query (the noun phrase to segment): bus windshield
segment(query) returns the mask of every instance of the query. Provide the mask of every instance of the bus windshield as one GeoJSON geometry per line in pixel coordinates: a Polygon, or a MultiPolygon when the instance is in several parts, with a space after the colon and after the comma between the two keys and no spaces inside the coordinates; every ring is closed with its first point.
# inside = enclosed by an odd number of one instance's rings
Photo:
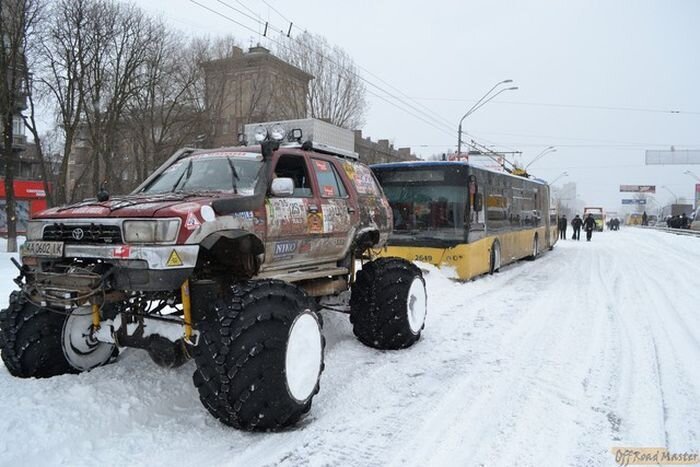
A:
{"type": "Polygon", "coordinates": [[[377,173],[392,209],[394,220],[394,229],[392,237],[396,240],[437,240],[461,242],[465,240],[465,228],[467,189],[466,184],[457,184],[458,180],[446,180],[444,171],[391,171],[377,173]]]}

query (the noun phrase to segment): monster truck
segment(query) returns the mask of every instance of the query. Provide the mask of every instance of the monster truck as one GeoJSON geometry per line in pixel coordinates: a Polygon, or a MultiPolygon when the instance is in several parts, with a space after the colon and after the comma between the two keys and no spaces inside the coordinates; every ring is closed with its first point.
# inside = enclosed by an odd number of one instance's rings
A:
{"type": "Polygon", "coordinates": [[[31,220],[20,256],[19,290],[11,294],[9,307],[0,313],[0,346],[4,363],[12,376],[40,378],[87,371],[116,360],[119,347],[143,348],[158,365],[174,368],[193,358],[196,367],[193,377],[202,404],[221,422],[244,430],[272,430],[292,425],[309,410],[324,367],[324,347],[319,310],[326,307],[349,313],[355,335],[363,344],[380,349],[408,348],[420,338],[426,312],[426,291],[421,271],[411,263],[395,258],[372,259],[372,249],[383,247],[391,229],[391,209],[369,168],[345,151],[302,138],[301,129],[293,129],[284,143],[285,131],[276,125],[271,139],[265,126],[256,128],[258,145],[213,149],[180,149],[130,195],[89,200],[44,211],[31,220]],[[362,265],[355,275],[356,261],[362,265]]]}

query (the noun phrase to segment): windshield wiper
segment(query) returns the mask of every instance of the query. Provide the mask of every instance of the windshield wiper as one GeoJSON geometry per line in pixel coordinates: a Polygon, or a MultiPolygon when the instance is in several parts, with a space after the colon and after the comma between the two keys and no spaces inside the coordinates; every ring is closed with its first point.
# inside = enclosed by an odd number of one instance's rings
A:
{"type": "Polygon", "coordinates": [[[230,157],[227,156],[227,160],[232,174],[232,185],[234,193],[235,194],[237,194],[237,186],[236,181],[240,179],[238,175],[234,165],[230,157]]]}
{"type": "Polygon", "coordinates": [[[193,163],[191,158],[186,169],[180,176],[176,182],[173,186],[171,190],[172,192],[176,192],[179,185],[184,176],[184,180],[179,190],[182,190],[190,178],[192,174],[193,170],[193,163]]]}

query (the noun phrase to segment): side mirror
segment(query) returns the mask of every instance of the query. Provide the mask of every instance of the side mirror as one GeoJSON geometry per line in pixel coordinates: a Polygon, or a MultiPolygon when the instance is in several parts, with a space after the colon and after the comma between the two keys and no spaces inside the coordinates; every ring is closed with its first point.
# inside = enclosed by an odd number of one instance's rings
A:
{"type": "Polygon", "coordinates": [[[271,187],[271,194],[276,197],[291,196],[294,191],[294,181],[290,178],[277,178],[273,179],[271,187]]]}

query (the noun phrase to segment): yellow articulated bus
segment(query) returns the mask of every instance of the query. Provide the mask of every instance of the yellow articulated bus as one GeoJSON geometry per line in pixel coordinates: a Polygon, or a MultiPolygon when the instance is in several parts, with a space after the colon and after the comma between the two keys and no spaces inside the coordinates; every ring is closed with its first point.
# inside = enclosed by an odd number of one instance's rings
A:
{"type": "Polygon", "coordinates": [[[396,256],[409,260],[430,263],[439,267],[452,267],[459,279],[467,280],[479,275],[498,271],[500,267],[523,258],[535,259],[544,248],[553,248],[556,237],[551,230],[556,228],[556,221],[551,221],[549,187],[545,182],[486,169],[455,161],[376,164],[372,167],[392,208],[394,227],[387,246],[381,252],[381,256],[396,256]]]}

